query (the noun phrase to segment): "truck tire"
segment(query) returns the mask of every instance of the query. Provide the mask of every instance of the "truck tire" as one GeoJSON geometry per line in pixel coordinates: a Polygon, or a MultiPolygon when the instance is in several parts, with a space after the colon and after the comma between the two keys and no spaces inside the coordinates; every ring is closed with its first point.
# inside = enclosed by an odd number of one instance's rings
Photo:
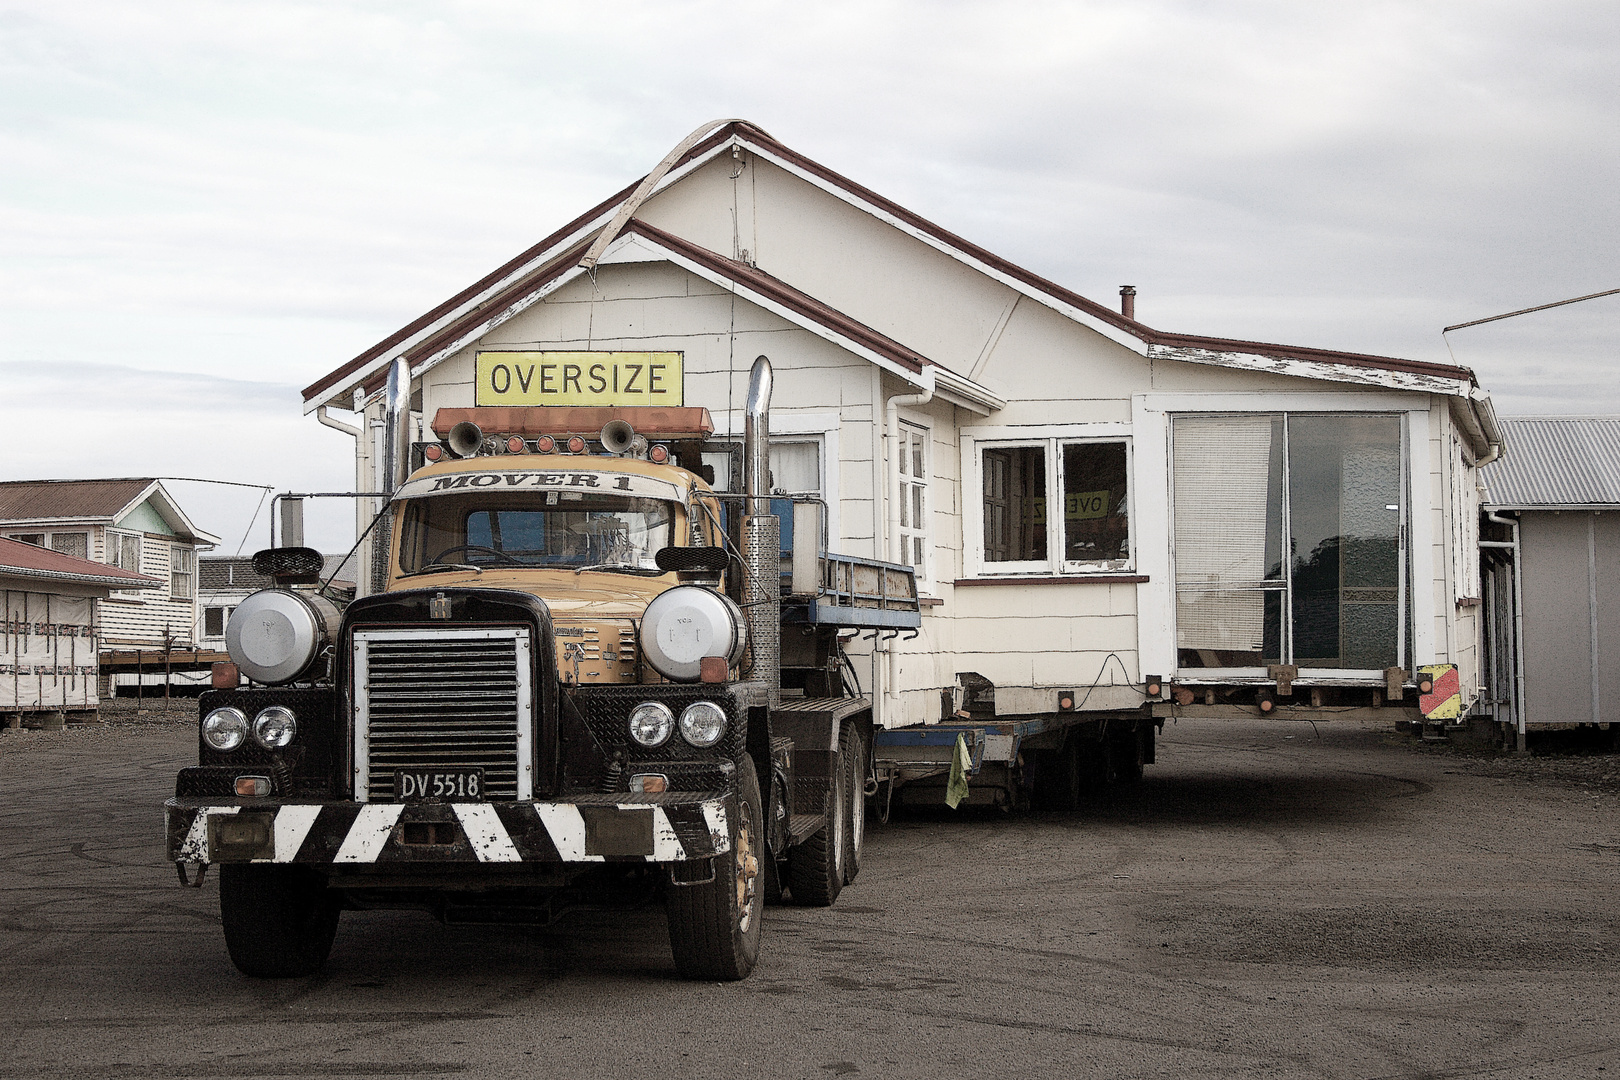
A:
{"type": "Polygon", "coordinates": [[[666,907],[672,951],[677,972],[686,979],[736,982],[751,973],[759,955],[765,898],[764,861],[767,857],[764,839],[764,811],[753,762],[744,755],[737,766],[737,812],[730,821],[731,851],[713,858],[713,878],[708,882],[693,884],[670,883],[666,889],[666,907]]]}
{"type": "Polygon", "coordinates": [[[1113,745],[1113,758],[1117,772],[1117,783],[1127,786],[1138,784],[1143,779],[1147,753],[1147,738],[1142,728],[1131,731],[1127,738],[1121,739],[1113,745]]]}
{"type": "Polygon", "coordinates": [[[845,842],[843,861],[843,884],[852,884],[858,874],[864,837],[866,798],[865,793],[867,762],[864,741],[859,726],[853,722],[844,725],[840,739],[840,757],[844,767],[847,806],[845,842]]]}
{"type": "Polygon", "coordinates": [[[795,903],[802,906],[831,906],[836,899],[844,882],[848,824],[847,770],[842,754],[833,769],[832,788],[825,797],[825,822],[819,830],[802,843],[790,849],[788,857],[789,889],[795,903]]]}
{"type": "Polygon", "coordinates": [[[322,968],[331,950],[342,906],[318,874],[304,867],[246,864],[227,864],[220,867],[220,904],[225,939],[232,961],[243,974],[258,978],[287,978],[313,975],[322,968]]]}

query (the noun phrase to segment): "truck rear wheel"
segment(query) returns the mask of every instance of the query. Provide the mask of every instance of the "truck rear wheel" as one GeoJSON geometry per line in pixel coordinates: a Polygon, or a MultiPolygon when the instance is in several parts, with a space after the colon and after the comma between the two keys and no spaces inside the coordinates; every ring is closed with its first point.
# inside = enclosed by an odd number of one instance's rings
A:
{"type": "Polygon", "coordinates": [[[731,851],[713,858],[713,879],[695,884],[670,883],[666,891],[666,907],[672,951],[678,973],[684,978],[732,982],[746,977],[754,967],[760,950],[765,884],[766,851],[762,802],[753,762],[744,755],[737,767],[737,812],[730,821],[731,851]]]}
{"type": "Polygon", "coordinates": [[[1083,775],[1080,742],[1070,737],[1059,749],[1030,752],[1034,767],[1032,802],[1036,810],[1070,812],[1078,809],[1082,802],[1083,775]]]}
{"type": "Polygon", "coordinates": [[[864,742],[859,726],[854,723],[844,724],[840,740],[840,755],[844,770],[847,817],[846,841],[843,859],[844,871],[843,884],[851,884],[858,874],[864,838],[866,799],[865,793],[867,761],[864,742]]]}
{"type": "Polygon", "coordinates": [[[244,864],[227,864],[220,867],[220,905],[225,938],[232,961],[243,974],[260,978],[283,978],[307,976],[319,972],[330,952],[341,913],[341,904],[316,873],[304,867],[244,864]]]}
{"type": "Polygon", "coordinates": [[[827,793],[824,803],[825,819],[823,826],[804,842],[790,849],[788,856],[789,886],[794,902],[802,906],[829,906],[835,902],[844,882],[848,826],[847,763],[843,760],[844,738],[840,738],[840,759],[835,765],[831,779],[832,790],[827,793]]]}

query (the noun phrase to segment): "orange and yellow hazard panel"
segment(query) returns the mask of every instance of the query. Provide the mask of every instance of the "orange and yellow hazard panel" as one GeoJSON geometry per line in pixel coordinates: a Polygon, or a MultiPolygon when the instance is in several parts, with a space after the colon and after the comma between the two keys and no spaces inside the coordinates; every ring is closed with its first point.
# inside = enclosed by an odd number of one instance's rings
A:
{"type": "Polygon", "coordinates": [[[1431,683],[1430,693],[1420,694],[1419,703],[1420,714],[1427,720],[1453,720],[1461,717],[1462,703],[1458,671],[1455,665],[1436,665],[1419,668],[1420,673],[1427,676],[1431,683]]]}

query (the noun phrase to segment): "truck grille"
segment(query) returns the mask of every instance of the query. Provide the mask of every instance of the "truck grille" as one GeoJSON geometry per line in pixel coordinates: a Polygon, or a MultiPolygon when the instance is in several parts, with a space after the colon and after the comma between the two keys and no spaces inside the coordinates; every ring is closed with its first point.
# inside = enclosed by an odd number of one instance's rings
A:
{"type": "Polygon", "coordinates": [[[357,788],[368,801],[393,801],[395,769],[419,770],[483,768],[486,799],[530,798],[531,700],[529,631],[521,627],[456,630],[364,630],[354,633],[357,788]]]}

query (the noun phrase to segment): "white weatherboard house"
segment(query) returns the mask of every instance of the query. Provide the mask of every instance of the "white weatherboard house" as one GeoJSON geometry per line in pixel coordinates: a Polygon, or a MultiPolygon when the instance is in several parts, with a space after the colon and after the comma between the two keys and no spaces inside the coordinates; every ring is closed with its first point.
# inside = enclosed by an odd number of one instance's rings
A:
{"type": "Polygon", "coordinates": [[[1298,702],[1313,688],[1366,701],[1423,665],[1457,664],[1466,705],[1479,687],[1478,467],[1501,441],[1490,404],[1467,369],[1331,351],[1163,332],[1066,290],[930,223],[739,121],[694,134],[654,171],[304,390],[306,411],[363,410],[368,437],[357,438],[357,484],[372,491],[383,380],[393,358],[407,357],[426,423],[441,409],[479,404],[584,404],[620,360],[602,353],[676,353],[649,403],[700,405],[712,410],[719,435],[740,435],[748,366],[763,353],[775,366],[773,482],[785,490],[819,489],[829,501],[830,549],[915,565],[927,605],[917,639],[880,641],[861,679],[886,727],[938,720],[952,687],[989,680],[998,715],[1051,712],[1059,689],[1075,692],[1082,710],[1138,708],[1145,674],[1169,679],[1192,710],[1249,705],[1281,676],[1298,702]]]}

